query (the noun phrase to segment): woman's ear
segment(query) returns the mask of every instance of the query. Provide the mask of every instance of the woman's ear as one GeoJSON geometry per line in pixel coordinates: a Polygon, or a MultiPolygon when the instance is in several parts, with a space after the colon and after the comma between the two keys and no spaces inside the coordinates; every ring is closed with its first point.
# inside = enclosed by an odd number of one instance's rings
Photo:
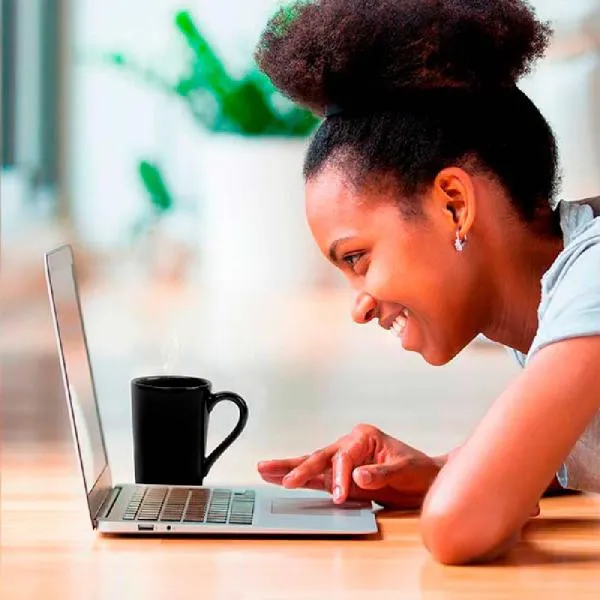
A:
{"type": "Polygon", "coordinates": [[[476,211],[475,190],[471,176],[461,168],[452,167],[443,169],[436,177],[433,184],[433,200],[436,211],[441,210],[452,232],[452,236],[457,232],[461,238],[465,238],[473,225],[476,211]]]}

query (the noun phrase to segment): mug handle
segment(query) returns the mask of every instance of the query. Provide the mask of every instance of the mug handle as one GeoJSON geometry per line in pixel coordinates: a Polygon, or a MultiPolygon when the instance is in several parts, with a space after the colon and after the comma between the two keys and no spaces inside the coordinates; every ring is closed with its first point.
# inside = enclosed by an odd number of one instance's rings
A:
{"type": "Polygon", "coordinates": [[[248,419],[248,408],[246,403],[243,398],[234,392],[226,391],[222,391],[211,394],[207,407],[209,414],[220,401],[231,401],[239,408],[239,418],[234,428],[225,438],[204,460],[205,466],[203,476],[206,476],[215,462],[223,453],[239,436],[245,427],[248,419]]]}

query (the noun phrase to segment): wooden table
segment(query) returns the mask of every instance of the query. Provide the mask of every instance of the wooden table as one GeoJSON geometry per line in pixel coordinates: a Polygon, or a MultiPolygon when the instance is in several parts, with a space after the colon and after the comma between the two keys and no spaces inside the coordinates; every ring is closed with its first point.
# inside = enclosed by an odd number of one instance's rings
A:
{"type": "Polygon", "coordinates": [[[361,539],[242,539],[129,538],[103,537],[92,532],[82,501],[75,467],[66,450],[48,453],[38,466],[32,465],[27,455],[5,454],[3,462],[2,553],[0,563],[0,597],[12,600],[28,599],[163,598],[249,599],[392,598],[535,598],[597,598],[600,591],[600,503],[595,498],[577,497],[546,499],[542,505],[542,516],[531,522],[525,541],[504,561],[494,566],[450,568],[435,564],[420,544],[417,515],[379,512],[380,534],[361,539]]]}
{"type": "MultiPolygon", "coordinates": [[[[378,512],[380,534],[366,539],[246,539],[104,538],[91,531],[75,461],[47,308],[43,298],[35,319],[3,329],[1,487],[0,597],[7,600],[179,599],[401,599],[561,598],[600,598],[600,502],[596,496],[544,499],[541,516],[531,522],[523,543],[499,564],[479,567],[443,567],[433,561],[420,543],[417,515],[378,512]]],[[[215,368],[225,383],[247,394],[253,407],[246,433],[220,461],[216,476],[228,473],[233,483],[253,484],[259,481],[254,466],[257,460],[314,449],[361,421],[369,421],[429,452],[439,452],[459,442],[516,370],[503,351],[484,349],[468,350],[450,366],[434,370],[415,357],[400,355],[386,336],[337,332],[333,327],[323,332],[325,317],[305,319],[325,341],[319,352],[304,352],[315,345],[308,324],[296,346],[287,345],[288,355],[266,354],[262,364],[250,373],[250,361],[238,360],[233,378],[215,368]],[[462,385],[468,374],[470,387],[462,385]]],[[[110,321],[102,321],[103,310],[114,315],[117,304],[108,297],[102,307],[96,306],[91,330],[109,436],[109,455],[124,460],[112,473],[130,474],[127,399],[119,395],[126,388],[128,372],[121,363],[126,352],[116,344],[110,321]]],[[[226,414],[212,423],[217,438],[229,427],[226,414]]]]}

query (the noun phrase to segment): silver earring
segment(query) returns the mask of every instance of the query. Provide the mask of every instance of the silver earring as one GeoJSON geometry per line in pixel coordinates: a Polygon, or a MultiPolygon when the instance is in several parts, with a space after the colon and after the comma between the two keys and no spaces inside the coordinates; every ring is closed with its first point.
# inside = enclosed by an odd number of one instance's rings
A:
{"type": "Polygon", "coordinates": [[[465,244],[467,240],[467,236],[465,234],[464,240],[461,240],[459,233],[459,230],[456,231],[456,236],[454,244],[456,251],[461,252],[463,251],[464,247],[465,244]]]}

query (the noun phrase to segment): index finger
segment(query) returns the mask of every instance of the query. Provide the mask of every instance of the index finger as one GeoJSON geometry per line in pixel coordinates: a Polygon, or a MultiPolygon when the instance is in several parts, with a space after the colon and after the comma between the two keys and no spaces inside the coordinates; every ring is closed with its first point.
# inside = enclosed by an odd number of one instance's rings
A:
{"type": "Polygon", "coordinates": [[[339,503],[344,502],[348,496],[352,483],[352,472],[355,467],[364,463],[368,453],[368,444],[365,438],[359,438],[344,445],[338,450],[333,460],[333,487],[334,500],[339,503]]]}
{"type": "Polygon", "coordinates": [[[323,473],[331,467],[331,460],[336,450],[334,447],[327,447],[313,453],[304,461],[285,476],[282,482],[285,487],[295,487],[303,485],[307,481],[323,473]]]}
{"type": "Polygon", "coordinates": [[[278,475],[283,476],[306,460],[310,455],[303,455],[305,456],[283,459],[273,459],[259,462],[257,466],[258,469],[261,474],[272,475],[278,475]]]}

